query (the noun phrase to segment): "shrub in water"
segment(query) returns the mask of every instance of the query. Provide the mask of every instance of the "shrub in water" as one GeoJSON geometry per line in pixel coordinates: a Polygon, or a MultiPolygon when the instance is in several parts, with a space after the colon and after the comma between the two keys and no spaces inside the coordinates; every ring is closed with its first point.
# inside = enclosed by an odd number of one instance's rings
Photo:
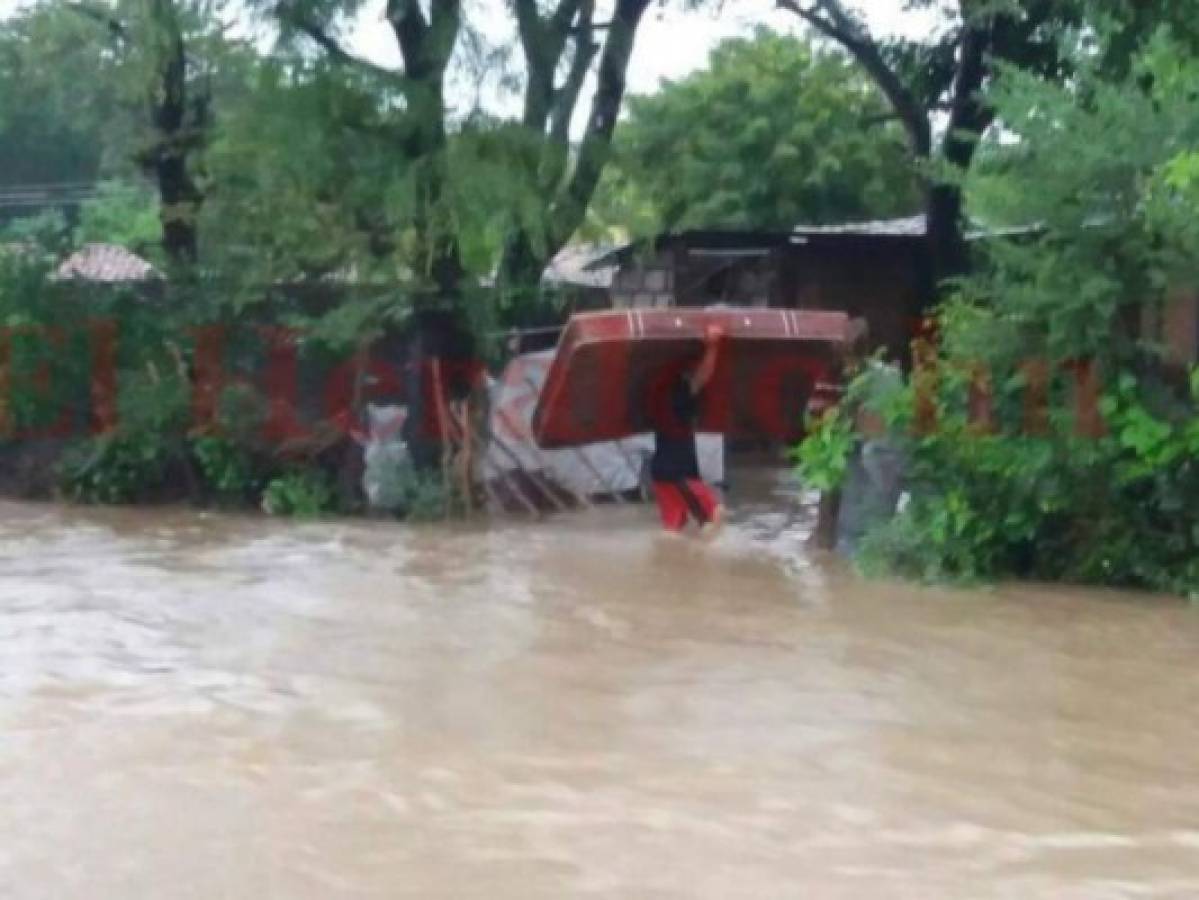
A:
{"type": "Polygon", "coordinates": [[[206,486],[222,501],[234,503],[247,502],[260,486],[260,480],[256,473],[254,463],[249,453],[228,438],[216,435],[197,437],[192,442],[192,454],[206,486]]]}
{"type": "Polygon", "coordinates": [[[300,518],[316,518],[335,510],[335,494],[326,476],[318,470],[302,470],[283,474],[269,481],[262,496],[262,507],[265,512],[272,515],[300,518]]]}

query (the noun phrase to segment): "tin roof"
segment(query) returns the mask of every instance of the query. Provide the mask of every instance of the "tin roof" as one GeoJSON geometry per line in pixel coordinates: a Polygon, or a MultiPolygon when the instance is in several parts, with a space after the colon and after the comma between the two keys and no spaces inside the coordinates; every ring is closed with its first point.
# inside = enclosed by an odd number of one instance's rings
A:
{"type": "MultiPolygon", "coordinates": [[[[842,223],[830,225],[798,225],[790,232],[743,230],[694,230],[662,233],[652,238],[633,241],[598,255],[588,266],[592,271],[601,267],[616,267],[639,250],[649,247],[658,248],[676,241],[685,243],[693,253],[699,248],[728,256],[740,251],[765,252],[773,247],[804,244],[813,239],[828,243],[842,239],[876,239],[883,241],[915,242],[924,239],[928,232],[927,215],[919,214],[913,216],[842,223]]],[[[965,234],[968,242],[1035,234],[1043,230],[1039,225],[1020,228],[992,229],[971,221],[965,234]]]]}
{"type": "MultiPolygon", "coordinates": [[[[916,238],[926,238],[928,231],[927,215],[922,213],[914,216],[862,221],[823,226],[798,225],[792,233],[798,238],[826,236],[916,238]]],[[[971,221],[967,223],[966,239],[972,241],[1034,233],[1039,229],[1034,227],[995,229],[985,227],[977,222],[971,221]]]]}
{"type": "Polygon", "coordinates": [[[830,235],[895,237],[910,237],[915,238],[924,237],[927,233],[927,217],[923,213],[914,216],[844,223],[820,226],[798,225],[794,230],[794,234],[801,236],[830,235]]]}

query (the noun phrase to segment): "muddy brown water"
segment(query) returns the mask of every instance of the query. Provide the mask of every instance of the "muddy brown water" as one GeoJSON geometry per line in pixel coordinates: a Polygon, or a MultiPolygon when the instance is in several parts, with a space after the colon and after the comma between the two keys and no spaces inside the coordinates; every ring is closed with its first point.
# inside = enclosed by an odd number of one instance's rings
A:
{"type": "Polygon", "coordinates": [[[802,552],[805,519],[783,487],[735,496],[736,521],[712,547],[658,536],[649,508],[607,508],[545,522],[483,529],[413,529],[375,523],[298,524],[186,512],[94,511],[0,503],[0,896],[7,898],[668,898],[1199,897],[1199,611],[1175,600],[1021,586],[965,594],[867,582],[802,552]]]}

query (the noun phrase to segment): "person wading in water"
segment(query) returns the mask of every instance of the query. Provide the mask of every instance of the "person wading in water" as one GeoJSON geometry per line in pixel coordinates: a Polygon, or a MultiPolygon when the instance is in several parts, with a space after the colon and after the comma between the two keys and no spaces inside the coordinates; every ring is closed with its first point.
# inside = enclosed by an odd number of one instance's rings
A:
{"type": "Polygon", "coordinates": [[[667,385],[668,390],[655,399],[656,413],[655,449],[650,468],[653,489],[664,528],[671,532],[682,532],[690,518],[694,518],[704,533],[713,535],[723,522],[724,509],[713,490],[702,480],[699,470],[695,428],[703,392],[715,372],[724,328],[710,324],[705,333],[703,356],[695,365],[667,385]]]}

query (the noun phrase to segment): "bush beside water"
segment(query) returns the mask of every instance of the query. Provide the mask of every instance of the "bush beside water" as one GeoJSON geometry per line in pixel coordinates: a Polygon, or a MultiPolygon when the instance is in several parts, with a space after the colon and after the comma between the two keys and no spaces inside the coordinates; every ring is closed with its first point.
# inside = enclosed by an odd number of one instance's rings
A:
{"type": "MultiPolygon", "coordinates": [[[[1059,406],[1049,414],[1050,432],[1032,436],[1020,433],[1021,385],[1015,380],[999,405],[1009,414],[996,433],[981,433],[969,417],[962,384],[948,384],[936,399],[937,429],[915,435],[915,395],[910,385],[879,408],[892,435],[903,444],[909,461],[908,484],[910,502],[891,520],[871,529],[857,555],[858,565],[869,574],[902,576],[929,581],[968,581],[1026,578],[1142,588],[1199,597],[1199,420],[1191,412],[1199,400],[1199,369],[1192,375],[1189,402],[1169,403],[1128,374],[1118,379],[1100,401],[1107,430],[1099,437],[1082,437],[1075,433],[1071,407],[1059,406]]],[[[835,410],[816,423],[798,455],[798,475],[808,483],[835,488],[853,444],[842,439],[849,426],[850,410],[835,410]]]]}
{"type": "MultiPolygon", "coordinates": [[[[282,320],[315,336],[300,348],[300,366],[323,371],[351,355],[362,334],[325,334],[320,315],[305,321],[285,299],[266,297],[258,304],[241,304],[225,297],[222,283],[130,287],[63,283],[50,278],[52,255],[32,251],[0,254],[0,327],[7,329],[5,367],[0,377],[8,387],[0,401],[0,465],[6,490],[25,496],[45,496],[51,481],[41,474],[53,469],[58,495],[73,502],[111,504],[180,502],[227,507],[266,508],[279,515],[309,516],[360,511],[361,500],[334,489],[351,454],[349,436],[316,430],[310,443],[269,440],[264,429],[273,402],[264,392],[269,355],[260,328],[282,320]],[[211,422],[194,421],[195,326],[221,322],[227,334],[220,361],[228,374],[211,422]],[[109,329],[115,361],[115,397],[99,397],[93,375],[94,355],[103,351],[96,328],[109,329]],[[113,406],[110,427],[97,420],[104,406],[113,406]],[[40,477],[31,480],[27,471],[36,468],[40,477]]],[[[408,477],[414,507],[427,508],[434,490],[408,477]]],[[[326,399],[319,388],[299,387],[301,404],[307,391],[316,407],[326,399]]],[[[295,414],[315,418],[322,410],[311,408],[295,414]]]]}

